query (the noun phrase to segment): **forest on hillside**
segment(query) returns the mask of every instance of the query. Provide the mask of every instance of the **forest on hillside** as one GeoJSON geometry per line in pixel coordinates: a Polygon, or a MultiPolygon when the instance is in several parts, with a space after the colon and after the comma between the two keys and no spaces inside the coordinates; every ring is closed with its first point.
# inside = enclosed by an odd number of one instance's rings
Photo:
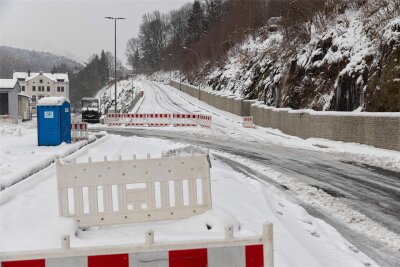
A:
{"type": "Polygon", "coordinates": [[[258,99],[276,107],[311,108],[318,110],[328,110],[351,111],[356,110],[390,112],[400,111],[400,30],[400,0],[240,0],[196,0],[166,14],[155,11],[143,16],[139,34],[128,41],[126,53],[129,63],[133,69],[147,71],[170,70],[179,71],[189,83],[232,94],[249,99],[258,99]]]}
{"type": "Polygon", "coordinates": [[[60,72],[73,71],[78,71],[83,68],[83,65],[68,58],[61,56],[56,55],[48,52],[37,51],[6,46],[0,46],[0,78],[12,78],[14,71],[19,72],[25,72],[29,70],[36,72],[42,71],[45,72],[50,72],[54,67],[58,68],[60,72]]]}
{"type": "MultiPolygon", "coordinates": [[[[93,97],[101,88],[110,83],[114,75],[114,57],[112,53],[107,51],[101,51],[100,55],[94,54],[89,57],[87,61],[83,64],[78,63],[66,57],[55,55],[51,53],[4,46],[0,46],[0,70],[1,78],[12,78],[14,71],[28,71],[37,72],[41,71],[46,72],[53,72],[68,73],[70,85],[70,101],[74,106],[79,107],[82,97],[93,97]]],[[[120,60],[117,60],[117,77],[122,77],[124,69],[120,60]]]]}

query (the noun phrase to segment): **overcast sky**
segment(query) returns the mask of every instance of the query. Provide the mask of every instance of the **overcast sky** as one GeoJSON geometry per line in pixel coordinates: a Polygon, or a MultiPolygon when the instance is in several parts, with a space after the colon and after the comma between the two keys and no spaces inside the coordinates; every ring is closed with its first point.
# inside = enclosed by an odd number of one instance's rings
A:
{"type": "Polygon", "coordinates": [[[192,0],[151,0],[97,1],[91,0],[81,1],[77,0],[61,1],[56,0],[48,1],[34,1],[0,0],[0,44],[10,46],[50,52],[70,57],[83,63],[91,54],[100,53],[102,48],[114,53],[114,21],[103,18],[107,16],[118,17],[126,17],[127,20],[117,21],[117,56],[126,64],[125,53],[127,40],[138,34],[140,22],[143,14],[157,10],[164,12],[179,8],[185,3],[192,0]]]}

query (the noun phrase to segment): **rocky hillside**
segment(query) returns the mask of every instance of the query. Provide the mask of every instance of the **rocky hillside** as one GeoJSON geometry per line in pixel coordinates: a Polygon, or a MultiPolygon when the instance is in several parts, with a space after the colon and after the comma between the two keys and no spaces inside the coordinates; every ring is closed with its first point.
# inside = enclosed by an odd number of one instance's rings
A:
{"type": "Polygon", "coordinates": [[[227,92],[250,99],[257,98],[277,107],[290,107],[294,109],[307,108],[318,110],[330,110],[347,111],[360,110],[378,112],[400,112],[400,16],[399,1],[387,1],[385,9],[373,2],[364,1],[359,5],[346,5],[321,26],[311,28],[310,40],[303,42],[296,38],[289,39],[281,17],[274,17],[255,35],[250,36],[243,42],[234,46],[228,51],[226,59],[216,65],[207,64],[196,74],[189,78],[190,82],[196,84],[200,82],[206,84],[214,90],[227,92]]]}

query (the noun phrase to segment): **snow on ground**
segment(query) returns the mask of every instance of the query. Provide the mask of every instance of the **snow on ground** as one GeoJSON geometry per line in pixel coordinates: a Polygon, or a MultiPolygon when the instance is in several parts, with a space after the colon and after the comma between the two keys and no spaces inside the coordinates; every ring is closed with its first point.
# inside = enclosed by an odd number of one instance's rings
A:
{"type": "MultiPolygon", "coordinates": [[[[312,217],[301,207],[286,200],[276,193],[272,187],[238,173],[215,158],[211,154],[212,164],[211,174],[212,186],[213,210],[206,213],[183,220],[104,227],[87,231],[76,230],[72,219],[58,217],[55,164],[13,186],[18,187],[25,183],[30,185],[0,207],[0,251],[8,251],[53,248],[60,247],[60,235],[70,234],[72,247],[80,246],[137,243],[144,242],[144,231],[150,228],[154,229],[156,241],[173,241],[193,239],[223,238],[225,225],[230,224],[235,226],[235,236],[250,236],[262,233],[262,223],[269,221],[274,223],[274,241],[276,266],[377,266],[374,262],[347,242],[335,229],[321,220],[312,217]],[[206,223],[213,225],[212,230],[207,230],[206,223]]],[[[134,153],[139,158],[145,158],[148,152],[157,157],[164,151],[184,149],[185,145],[153,138],[125,137],[110,135],[87,146],[66,159],[71,160],[76,156],[78,162],[85,162],[90,155],[93,161],[101,161],[104,155],[116,160],[120,154],[124,158],[131,158],[134,153]]]]}
{"type": "MultiPolygon", "coordinates": [[[[194,129],[159,128],[163,130],[175,131],[178,130],[183,131],[187,130],[191,134],[195,133],[208,136],[223,135],[229,135],[233,138],[244,140],[258,140],[283,146],[298,148],[315,151],[327,152],[340,155],[345,154],[351,157],[359,162],[366,163],[376,166],[400,171],[400,152],[377,148],[371,146],[353,143],[348,143],[324,139],[310,138],[305,140],[298,137],[285,134],[277,129],[267,128],[256,126],[253,129],[243,128],[242,123],[243,118],[234,114],[220,110],[206,103],[188,95],[171,86],[162,84],[157,84],[157,86],[162,88],[171,99],[184,110],[188,110],[193,113],[211,114],[213,122],[211,130],[203,129],[194,129]]],[[[143,103],[140,110],[148,110],[147,102],[154,106],[155,99],[149,99],[143,103]]],[[[149,84],[142,85],[146,93],[150,95],[153,90],[161,90],[156,88],[151,88],[149,84]]]]}
{"type": "Polygon", "coordinates": [[[56,155],[64,156],[76,151],[87,143],[86,141],[82,141],[72,144],[68,144],[64,143],[58,146],[50,147],[45,146],[39,147],[37,141],[37,123],[35,118],[34,120],[16,124],[0,124],[0,190],[1,190],[27,177],[31,174],[50,164],[56,155]]]}

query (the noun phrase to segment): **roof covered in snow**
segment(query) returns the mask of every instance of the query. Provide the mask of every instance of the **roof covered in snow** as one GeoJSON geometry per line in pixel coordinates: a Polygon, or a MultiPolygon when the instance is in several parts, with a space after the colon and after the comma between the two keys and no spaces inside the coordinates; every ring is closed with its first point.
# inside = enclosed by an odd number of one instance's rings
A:
{"type": "Polygon", "coordinates": [[[69,100],[67,98],[63,97],[44,97],[37,102],[37,106],[60,106],[65,102],[69,102],[69,100]]]}
{"type": "Polygon", "coordinates": [[[3,89],[11,89],[15,88],[16,85],[18,81],[16,80],[18,79],[0,79],[0,88],[3,89]]]}
{"type": "Polygon", "coordinates": [[[31,72],[29,76],[28,77],[28,72],[14,72],[13,74],[13,78],[16,79],[24,79],[27,81],[37,77],[37,76],[42,75],[55,82],[69,82],[68,74],[66,73],[55,73],[31,72]]]}

